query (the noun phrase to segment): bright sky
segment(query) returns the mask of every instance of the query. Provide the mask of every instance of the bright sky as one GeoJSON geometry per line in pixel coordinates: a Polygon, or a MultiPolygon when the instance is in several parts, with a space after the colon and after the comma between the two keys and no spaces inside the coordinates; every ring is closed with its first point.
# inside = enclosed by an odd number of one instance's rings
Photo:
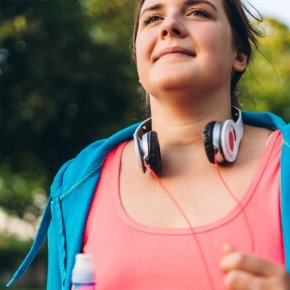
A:
{"type": "Polygon", "coordinates": [[[247,0],[260,11],[262,15],[276,18],[285,24],[287,24],[290,29],[290,13],[289,15],[290,7],[290,1],[288,0],[247,0]]]}

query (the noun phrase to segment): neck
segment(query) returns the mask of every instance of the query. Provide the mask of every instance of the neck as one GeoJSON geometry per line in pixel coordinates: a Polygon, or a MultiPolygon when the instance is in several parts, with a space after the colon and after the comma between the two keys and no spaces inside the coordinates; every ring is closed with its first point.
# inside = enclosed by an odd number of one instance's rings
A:
{"type": "Polygon", "coordinates": [[[222,122],[228,119],[232,118],[231,111],[230,100],[227,105],[225,101],[207,102],[196,104],[187,104],[185,105],[180,102],[176,102],[175,104],[164,102],[164,99],[160,101],[159,99],[152,97],[151,98],[152,130],[156,131],[158,135],[161,151],[163,161],[167,163],[167,168],[171,168],[170,163],[176,165],[186,160],[191,161],[196,164],[200,165],[204,164],[208,166],[208,161],[204,151],[203,131],[207,123],[211,121],[218,121],[222,122]]]}
{"type": "Polygon", "coordinates": [[[159,139],[161,146],[166,147],[176,146],[180,147],[191,147],[196,144],[199,144],[203,142],[203,131],[206,124],[211,121],[218,121],[222,122],[228,119],[232,118],[231,113],[231,108],[230,104],[225,104],[225,101],[221,102],[196,104],[186,104],[186,106],[167,104],[155,98],[151,98],[152,129],[158,133],[159,139]]]}

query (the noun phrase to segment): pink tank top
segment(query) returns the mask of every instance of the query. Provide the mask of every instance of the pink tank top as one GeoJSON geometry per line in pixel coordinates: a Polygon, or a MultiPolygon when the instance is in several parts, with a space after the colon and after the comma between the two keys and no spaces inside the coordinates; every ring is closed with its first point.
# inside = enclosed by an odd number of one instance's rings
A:
{"type": "MultiPolygon", "coordinates": [[[[146,226],[137,222],[127,214],[122,205],[119,190],[119,174],[121,157],[125,142],[109,153],[104,163],[99,183],[92,201],[84,236],[83,252],[92,254],[97,278],[97,290],[190,290],[195,289],[212,290],[204,263],[196,243],[189,228],[158,228],[146,226]]],[[[214,289],[225,289],[223,285],[223,273],[219,267],[222,256],[222,247],[225,242],[230,242],[239,250],[249,252],[251,248],[251,237],[245,222],[245,215],[249,222],[255,245],[255,255],[280,263],[284,264],[280,214],[280,154],[282,143],[282,138],[279,131],[273,132],[265,149],[250,184],[241,201],[245,214],[241,213],[241,208],[238,204],[222,218],[212,223],[194,228],[209,268],[211,279],[214,284],[214,289]]]]}

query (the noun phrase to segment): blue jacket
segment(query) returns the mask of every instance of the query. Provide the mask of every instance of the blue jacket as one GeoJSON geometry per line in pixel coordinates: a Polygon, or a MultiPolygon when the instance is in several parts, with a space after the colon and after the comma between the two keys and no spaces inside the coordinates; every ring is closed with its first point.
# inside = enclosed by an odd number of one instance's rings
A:
{"type": "MultiPolygon", "coordinates": [[[[74,159],[69,161],[63,165],[57,174],[51,186],[51,192],[37,233],[33,244],[28,254],[14,275],[12,279],[7,285],[9,286],[25,272],[37,254],[48,233],[48,245],[49,249],[48,266],[48,273],[47,290],[57,290],[61,289],[68,290],[71,288],[71,276],[74,263],[75,255],[81,251],[84,231],[91,200],[100,175],[103,161],[106,155],[116,146],[121,142],[125,140],[132,139],[133,134],[138,124],[135,124],[117,133],[109,138],[97,141],[86,148],[74,159]]],[[[243,113],[243,117],[244,123],[249,125],[268,128],[272,130],[278,129],[282,132],[283,138],[283,144],[281,156],[281,195],[282,217],[282,225],[286,265],[288,272],[290,269],[290,169],[289,163],[290,159],[290,124],[287,124],[278,117],[270,113],[243,113]]]]}

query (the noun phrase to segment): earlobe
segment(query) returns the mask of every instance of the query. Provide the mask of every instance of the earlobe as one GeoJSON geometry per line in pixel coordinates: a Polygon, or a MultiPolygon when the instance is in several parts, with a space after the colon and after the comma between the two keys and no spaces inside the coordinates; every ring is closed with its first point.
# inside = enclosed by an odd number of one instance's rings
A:
{"type": "Polygon", "coordinates": [[[245,52],[239,51],[238,51],[236,55],[233,67],[233,70],[239,72],[243,72],[246,68],[248,61],[248,57],[245,52]]]}

